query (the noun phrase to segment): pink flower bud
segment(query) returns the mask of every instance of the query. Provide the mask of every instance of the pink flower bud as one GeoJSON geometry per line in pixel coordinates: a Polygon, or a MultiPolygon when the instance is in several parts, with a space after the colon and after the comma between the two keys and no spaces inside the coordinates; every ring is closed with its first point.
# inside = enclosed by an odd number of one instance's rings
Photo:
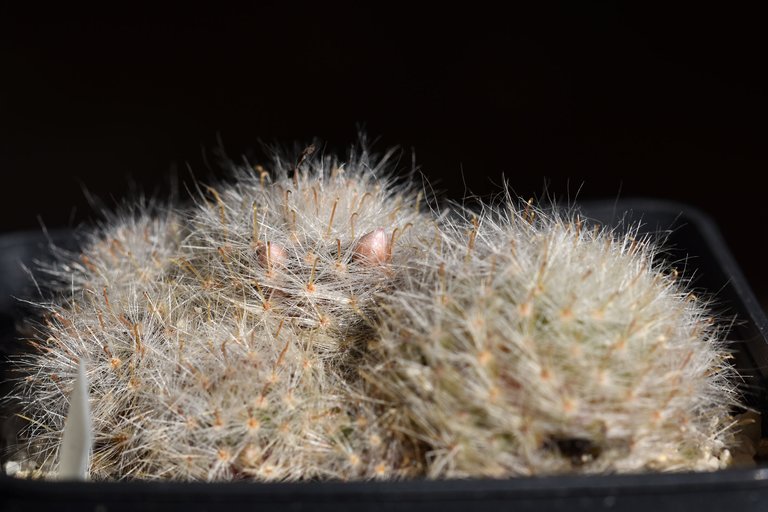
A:
{"type": "Polygon", "coordinates": [[[270,269],[277,267],[278,268],[285,267],[288,259],[288,254],[284,247],[279,244],[269,242],[267,245],[260,245],[257,251],[259,263],[265,268],[270,269]]]}
{"type": "Polygon", "coordinates": [[[387,263],[391,257],[391,249],[390,238],[383,228],[377,228],[361,237],[354,249],[354,259],[366,262],[372,265],[377,265],[387,263]]]}

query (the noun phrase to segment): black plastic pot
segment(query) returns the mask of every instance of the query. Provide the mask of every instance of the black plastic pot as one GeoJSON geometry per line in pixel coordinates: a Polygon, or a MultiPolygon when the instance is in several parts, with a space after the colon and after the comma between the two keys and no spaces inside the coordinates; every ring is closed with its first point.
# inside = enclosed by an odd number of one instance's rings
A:
{"type": "MultiPolygon", "coordinates": [[[[272,484],[248,483],[209,484],[201,483],[79,483],[28,481],[0,476],[0,503],[2,510],[34,511],[39,510],[181,510],[188,512],[203,510],[353,510],[432,510],[444,512],[455,510],[613,510],[648,511],[768,510],[768,467],[757,466],[752,469],[728,470],[711,473],[686,473],[604,476],[568,476],[498,480],[374,482],[339,483],[323,482],[272,484]]],[[[695,287],[716,296],[718,312],[728,318],[736,317],[729,337],[736,342],[736,365],[743,379],[749,405],[766,417],[768,410],[768,321],[713,223],[705,215],[682,204],[647,200],[583,203],[582,211],[597,222],[619,226],[639,221],[643,223],[642,232],[667,233],[667,259],[682,262],[695,287]]],[[[14,323],[22,312],[10,297],[23,295],[30,280],[18,264],[46,254],[46,240],[40,233],[23,233],[0,236],[0,341],[6,357],[9,347],[14,347],[14,323]]],[[[71,233],[53,233],[58,243],[72,243],[71,233]]]]}

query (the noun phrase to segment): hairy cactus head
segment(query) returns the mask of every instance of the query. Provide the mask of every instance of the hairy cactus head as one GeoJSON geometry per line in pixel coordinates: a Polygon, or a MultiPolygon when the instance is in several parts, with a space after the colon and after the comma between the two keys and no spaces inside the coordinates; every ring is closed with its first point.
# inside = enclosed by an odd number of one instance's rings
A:
{"type": "Polygon", "coordinates": [[[596,227],[589,230],[576,215],[536,210],[529,204],[519,209],[512,206],[442,223],[434,237],[423,239],[422,255],[407,281],[387,297],[379,333],[380,343],[369,359],[369,374],[378,391],[402,408],[403,429],[414,431],[431,446],[427,474],[432,477],[506,476],[572,472],[623,472],[659,469],[713,469],[727,465],[732,423],[729,411],[736,401],[728,352],[703,304],[682,286],[673,270],[653,261],[657,248],[651,240],[596,227]]]}

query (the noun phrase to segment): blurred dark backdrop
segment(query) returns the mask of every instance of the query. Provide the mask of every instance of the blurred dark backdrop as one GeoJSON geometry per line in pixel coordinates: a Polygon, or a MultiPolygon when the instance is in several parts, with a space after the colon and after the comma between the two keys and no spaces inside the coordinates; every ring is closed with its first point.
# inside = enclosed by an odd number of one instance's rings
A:
{"type": "Polygon", "coordinates": [[[546,183],[550,195],[583,199],[650,196],[687,202],[714,216],[756,292],[767,300],[768,276],[765,266],[768,215],[762,177],[768,162],[768,79],[763,15],[734,9],[623,7],[604,2],[503,12],[464,2],[461,7],[432,8],[380,3],[328,7],[323,1],[303,4],[194,8],[120,12],[26,9],[24,13],[4,2],[0,14],[0,170],[6,179],[0,204],[0,230],[39,229],[38,215],[48,227],[74,225],[93,216],[81,187],[105,199],[124,197],[131,182],[144,191],[167,192],[169,175],[174,169],[183,180],[188,166],[202,179],[221,173],[212,154],[220,139],[229,156],[259,159],[259,140],[289,143],[318,137],[333,151],[355,141],[358,124],[378,139],[377,149],[399,144],[405,151],[404,169],[409,168],[411,148],[422,171],[449,197],[497,192],[503,174],[518,195],[541,195],[546,183]]]}

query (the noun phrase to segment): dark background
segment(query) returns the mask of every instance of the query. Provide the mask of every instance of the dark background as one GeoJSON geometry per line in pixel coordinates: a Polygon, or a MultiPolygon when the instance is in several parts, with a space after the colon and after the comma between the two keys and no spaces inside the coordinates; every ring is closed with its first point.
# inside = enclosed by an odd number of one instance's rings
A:
{"type": "Polygon", "coordinates": [[[329,152],[354,143],[358,124],[378,140],[377,149],[399,144],[405,151],[403,170],[409,169],[412,148],[422,172],[448,197],[459,199],[467,190],[482,195],[498,192],[503,175],[520,196],[541,196],[546,183],[550,195],[583,199],[651,196],[687,202],[714,217],[756,292],[767,301],[766,238],[768,233],[763,174],[767,163],[768,85],[765,18],[761,13],[733,8],[631,7],[595,2],[507,12],[469,3],[431,8],[392,4],[334,6],[316,2],[281,6],[185,8],[138,12],[18,10],[6,2],[0,10],[0,169],[5,180],[0,201],[0,231],[39,229],[39,216],[48,227],[75,225],[93,216],[81,188],[108,200],[126,196],[131,182],[141,189],[166,194],[171,172],[186,180],[188,166],[202,179],[223,174],[213,154],[220,138],[229,157],[259,159],[259,141],[288,143],[321,138],[329,152]]]}

